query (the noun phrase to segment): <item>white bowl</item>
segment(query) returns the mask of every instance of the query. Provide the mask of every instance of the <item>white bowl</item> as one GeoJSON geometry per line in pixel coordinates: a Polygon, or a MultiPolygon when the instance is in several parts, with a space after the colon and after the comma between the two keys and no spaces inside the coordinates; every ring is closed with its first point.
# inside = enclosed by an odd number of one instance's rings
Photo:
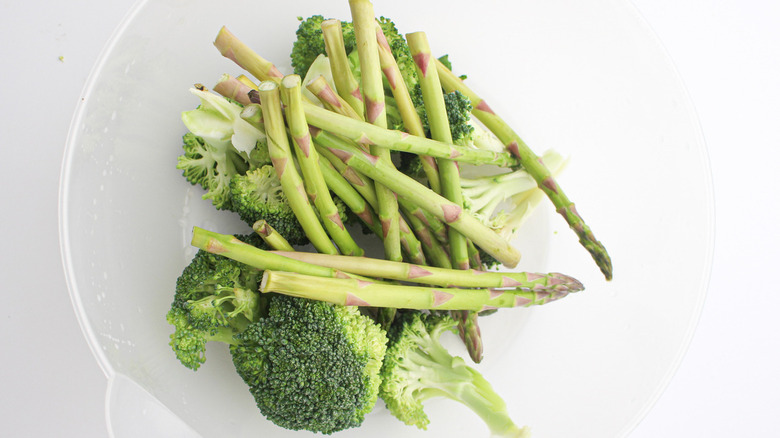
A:
{"type": "MultiPolygon", "coordinates": [[[[560,217],[545,202],[534,215],[516,243],[524,257],[517,269],[566,272],[586,283],[587,291],[541,308],[504,310],[482,322],[487,357],[478,367],[504,397],[516,422],[531,425],[536,437],[624,437],[634,428],[664,389],[688,346],[705,296],[712,254],[713,202],[705,146],[684,87],[660,44],[628,0],[558,0],[542,2],[458,1],[376,3],[376,14],[392,17],[402,32],[425,30],[435,51],[449,54],[457,73],[468,73],[470,82],[538,153],[550,147],[572,157],[560,183],[609,251],[614,263],[614,281],[607,283],[560,217]]],[[[60,214],[63,258],[74,306],[89,344],[110,381],[107,399],[109,428],[114,436],[170,436],[237,437],[305,435],[279,429],[263,419],[233,368],[225,348],[210,345],[207,363],[196,374],[179,365],[167,343],[171,330],[165,320],[178,276],[195,252],[188,244],[193,225],[223,232],[246,232],[248,228],[229,213],[217,213],[175,169],[183,127],[178,116],[198,103],[187,90],[193,83],[213,84],[221,74],[238,72],[211,44],[222,24],[286,72],[298,16],[320,14],[349,20],[348,2],[229,2],[154,0],[139,2],[111,39],[87,84],[86,97],[76,110],[63,167],[60,214]]],[[[386,413],[381,401],[362,427],[337,436],[480,436],[488,432],[475,415],[445,400],[428,403],[431,424],[427,433],[405,426],[386,413]]]]}

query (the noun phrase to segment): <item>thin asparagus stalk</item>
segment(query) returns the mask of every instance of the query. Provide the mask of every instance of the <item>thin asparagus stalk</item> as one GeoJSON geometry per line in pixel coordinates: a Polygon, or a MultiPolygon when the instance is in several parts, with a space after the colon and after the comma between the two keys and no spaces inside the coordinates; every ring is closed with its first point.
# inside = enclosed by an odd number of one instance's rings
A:
{"type": "Polygon", "coordinates": [[[288,75],[281,80],[281,96],[286,108],[285,112],[291,136],[295,146],[295,150],[309,197],[320,214],[320,219],[325,229],[335,243],[342,254],[354,256],[362,256],[365,252],[356,243],[342,222],[339,213],[320,170],[319,162],[320,157],[313,145],[302,107],[301,80],[298,75],[288,75]]]}
{"type": "MultiPolygon", "coordinates": [[[[380,66],[389,84],[402,120],[407,132],[418,137],[426,137],[421,119],[413,103],[409,92],[385,35],[377,22],[376,29],[376,34],[379,51],[380,66]]],[[[430,187],[437,193],[441,193],[439,173],[436,163],[431,156],[419,156],[422,166],[430,187]]]]}
{"type": "Polygon", "coordinates": [[[271,62],[266,60],[260,56],[240,40],[231,32],[226,27],[222,27],[219,32],[214,42],[215,47],[219,50],[222,55],[229,59],[261,81],[273,80],[277,82],[284,76],[271,62]]]}
{"type": "MultiPolygon", "coordinates": [[[[424,104],[428,118],[431,132],[431,138],[446,143],[453,143],[441,85],[435,68],[432,62],[431,50],[425,32],[415,32],[406,35],[408,45],[414,60],[422,92],[424,104]]],[[[456,163],[450,159],[437,158],[441,188],[441,194],[450,201],[459,206],[463,207],[463,197],[460,185],[460,172],[456,163]]],[[[450,228],[448,234],[452,265],[460,269],[469,269],[469,262],[467,243],[465,237],[455,229],[450,228]]]]}
{"type": "MultiPolygon", "coordinates": [[[[401,204],[402,199],[399,199],[399,204],[403,214],[402,219],[406,216],[406,221],[411,227],[421,244],[421,249],[425,256],[425,260],[429,260],[433,265],[442,267],[451,268],[450,257],[443,243],[435,238],[430,228],[418,217],[407,210],[406,206],[401,204]]],[[[424,264],[417,262],[412,262],[418,264],[424,264]]]]}
{"type": "Polygon", "coordinates": [[[234,100],[244,105],[250,104],[249,95],[248,97],[249,91],[253,89],[238,79],[227,74],[224,74],[212,89],[219,94],[234,100]]]}
{"type": "Polygon", "coordinates": [[[273,253],[311,264],[328,267],[344,272],[370,277],[388,279],[434,286],[468,288],[510,288],[514,290],[530,290],[544,292],[578,292],[584,289],[582,283],[570,276],[558,273],[506,272],[483,271],[471,269],[467,270],[451,269],[363,257],[359,258],[337,255],[330,255],[307,252],[272,251],[273,253]]]}
{"type": "Polygon", "coordinates": [[[407,216],[416,218],[429,230],[431,235],[440,243],[444,244],[448,244],[448,231],[446,226],[443,222],[426,211],[403,197],[399,197],[399,204],[402,208],[407,216]]]}
{"type": "MultiPolygon", "coordinates": [[[[376,24],[373,5],[369,0],[349,0],[352,17],[361,72],[361,83],[366,121],[382,129],[387,127],[386,111],[384,99],[384,90],[377,46],[375,28],[376,24]]],[[[382,224],[385,235],[383,241],[387,258],[391,260],[402,260],[400,240],[400,233],[399,212],[395,194],[385,186],[379,184],[375,187],[379,203],[377,212],[382,224]]],[[[376,144],[369,144],[370,153],[390,165],[392,164],[389,150],[376,144]]]]}
{"type": "Polygon", "coordinates": [[[340,20],[331,19],[323,21],[321,26],[327,55],[329,59],[335,85],[338,93],[356,112],[360,116],[360,120],[364,120],[364,105],[362,95],[357,81],[352,74],[346,52],[343,37],[342,24],[340,20]]]}
{"type": "Polygon", "coordinates": [[[374,144],[392,150],[414,153],[420,155],[427,155],[437,158],[447,158],[472,164],[491,164],[502,167],[510,167],[519,165],[518,159],[506,152],[495,152],[487,150],[449,144],[426,138],[413,136],[401,131],[386,129],[363,122],[345,117],[313,104],[306,104],[304,108],[308,123],[317,128],[343,136],[359,144],[366,145],[374,144]]]}
{"type": "Polygon", "coordinates": [[[292,272],[265,270],[260,287],[262,293],[274,292],[292,296],[328,302],[339,305],[390,308],[445,310],[467,310],[480,311],[490,309],[542,305],[565,297],[569,292],[507,291],[492,289],[437,288],[388,284],[356,279],[326,278],[313,276],[292,272]]]}
{"type": "Polygon", "coordinates": [[[354,169],[379,183],[384,184],[394,192],[405,198],[424,209],[448,225],[459,231],[502,264],[510,268],[516,267],[521,255],[509,243],[461,207],[442,197],[423,185],[380,160],[376,157],[366,153],[337,137],[325,132],[321,132],[316,140],[324,147],[328,148],[346,164],[354,169]]]}
{"type": "Polygon", "coordinates": [[[288,251],[290,252],[295,251],[291,244],[269,224],[264,220],[258,220],[253,225],[254,230],[272,249],[280,251],[288,251]]]}
{"type": "Polygon", "coordinates": [[[257,84],[245,75],[241,74],[236,77],[236,79],[237,79],[252,89],[257,90],[257,84]]]}
{"type": "Polygon", "coordinates": [[[355,111],[353,107],[333,90],[323,76],[319,76],[306,84],[306,88],[319,99],[322,104],[328,109],[339,114],[358,120],[363,120],[361,116],[355,111]]]}
{"type": "Polygon", "coordinates": [[[577,235],[581,244],[589,252],[607,280],[612,280],[612,266],[611,259],[602,243],[598,241],[590,228],[584,221],[575,208],[574,203],[570,201],[549,171],[530,148],[508,124],[491,109],[489,105],[443,64],[437,61],[436,67],[445,90],[450,91],[458,90],[471,100],[473,107],[472,113],[478,119],[491,131],[496,135],[511,153],[517,157],[524,168],[534,179],[540,189],[544,192],[554,205],[558,213],[562,216],[577,235]]]}
{"type": "Polygon", "coordinates": [[[290,206],[308,238],[318,251],[330,254],[338,254],[337,249],[325,231],[308,199],[302,180],[295,167],[289,144],[281,107],[281,99],[278,84],[274,81],[264,81],[259,86],[259,95],[268,142],[268,150],[274,167],[279,177],[282,189],[289,202],[290,206]]]}

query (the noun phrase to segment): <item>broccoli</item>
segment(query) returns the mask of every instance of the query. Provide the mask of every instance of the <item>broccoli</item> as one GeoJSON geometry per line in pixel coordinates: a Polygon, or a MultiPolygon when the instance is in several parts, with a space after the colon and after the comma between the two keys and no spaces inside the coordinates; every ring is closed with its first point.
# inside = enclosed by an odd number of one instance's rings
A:
{"type": "Polygon", "coordinates": [[[505,403],[478,371],[466,365],[462,358],[452,356],[440,342],[440,336],[445,332],[456,330],[457,323],[447,314],[431,314],[418,311],[400,311],[388,333],[389,343],[381,371],[382,380],[380,395],[391,413],[406,424],[425,429],[430,421],[423,408],[423,402],[433,397],[445,397],[464,404],[482,418],[494,436],[507,437],[524,437],[529,433],[527,427],[520,428],[509,417],[505,403]]]}
{"type": "Polygon", "coordinates": [[[379,373],[386,348],[386,333],[367,316],[360,314],[356,307],[346,307],[300,298],[277,295],[271,299],[267,316],[258,320],[237,336],[238,344],[231,346],[231,354],[238,373],[249,387],[261,412],[271,421],[281,427],[294,430],[306,430],[328,434],[360,425],[366,414],[372,410],[378,398],[379,373]]]}
{"type": "MultiPolygon", "coordinates": [[[[315,15],[305,19],[298,17],[300,23],[296,33],[297,38],[294,42],[290,57],[294,73],[304,78],[310,66],[318,56],[326,54],[326,51],[321,28],[322,22],[327,19],[321,15],[315,15]]],[[[342,30],[344,34],[344,40],[346,51],[349,55],[354,50],[356,46],[354,34],[354,29],[351,22],[342,22],[342,30]]]]}
{"type": "MultiPolygon", "coordinates": [[[[205,361],[206,342],[210,341],[233,342],[233,336],[247,327],[261,312],[262,303],[256,292],[263,272],[221,256],[200,250],[178,278],[176,284],[174,299],[167,314],[167,320],[175,329],[170,338],[170,345],[181,363],[188,368],[196,371],[205,361]]],[[[236,236],[259,247],[263,247],[265,243],[256,235],[236,236]]]]}
{"type": "MultiPolygon", "coordinates": [[[[205,362],[206,342],[216,341],[228,344],[236,371],[247,385],[261,412],[268,419],[283,428],[328,433],[359,426],[378,400],[379,373],[386,348],[387,339],[385,331],[356,308],[274,294],[259,294],[258,289],[262,271],[225,257],[200,250],[178,278],[174,300],[167,314],[167,321],[175,328],[169,343],[181,364],[195,371],[205,362]]],[[[235,237],[254,246],[266,248],[257,235],[235,237]]]]}

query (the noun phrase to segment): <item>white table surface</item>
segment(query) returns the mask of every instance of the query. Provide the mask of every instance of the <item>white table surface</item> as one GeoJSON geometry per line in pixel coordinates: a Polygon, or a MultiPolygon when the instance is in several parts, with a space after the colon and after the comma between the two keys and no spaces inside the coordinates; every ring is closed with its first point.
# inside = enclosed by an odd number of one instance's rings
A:
{"type": "MultiPolygon", "coordinates": [[[[778,220],[780,137],[780,3],[770,0],[634,0],[669,52],[689,90],[697,110],[708,145],[716,199],[716,244],[710,289],[698,329],[682,365],[658,403],[631,436],[635,438],[656,437],[760,437],[780,434],[780,287],[774,278],[780,258],[778,220]]],[[[25,2],[0,1],[0,53],[2,158],[0,162],[0,220],[4,250],[0,254],[3,302],[0,308],[0,435],[11,437],[107,437],[103,408],[106,380],[83,338],[69,300],[60,259],[57,222],[58,186],[63,149],[70,121],[84,83],[103,46],[134,0],[74,0],[63,2],[32,0],[25,2]]]]}

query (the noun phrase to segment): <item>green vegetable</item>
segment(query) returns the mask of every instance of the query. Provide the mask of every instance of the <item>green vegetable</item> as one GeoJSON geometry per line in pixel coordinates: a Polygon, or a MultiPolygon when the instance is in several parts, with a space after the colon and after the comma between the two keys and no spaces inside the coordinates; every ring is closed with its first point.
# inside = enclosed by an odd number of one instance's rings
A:
{"type": "Polygon", "coordinates": [[[390,412],[404,423],[425,429],[430,421],[424,410],[423,402],[435,397],[445,397],[463,404],[479,416],[486,423],[493,437],[526,437],[531,435],[527,427],[518,427],[508,415],[506,404],[479,372],[465,364],[462,358],[452,356],[440,343],[440,335],[455,328],[456,322],[448,316],[429,314],[413,311],[403,313],[397,317],[388,334],[390,340],[381,371],[382,379],[380,394],[390,412]]]}

